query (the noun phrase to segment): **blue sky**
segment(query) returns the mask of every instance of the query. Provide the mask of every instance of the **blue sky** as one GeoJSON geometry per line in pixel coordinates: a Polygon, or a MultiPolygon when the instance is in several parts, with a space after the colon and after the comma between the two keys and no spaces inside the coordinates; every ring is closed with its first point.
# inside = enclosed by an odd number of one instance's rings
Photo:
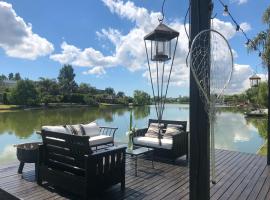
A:
{"type": "MultiPolygon", "coordinates": [[[[102,0],[81,0],[73,1],[59,0],[55,1],[49,0],[44,1],[36,0],[23,1],[19,0],[0,1],[0,73],[7,74],[11,72],[18,72],[25,78],[36,80],[40,77],[56,78],[61,67],[65,62],[74,65],[77,83],[86,82],[98,88],[114,87],[116,91],[124,91],[127,95],[131,95],[135,89],[141,89],[151,93],[151,87],[147,78],[147,69],[145,63],[145,53],[142,41],[144,35],[157,25],[162,0],[136,0],[132,1],[102,0]]],[[[235,62],[235,71],[232,82],[231,91],[233,93],[242,91],[248,87],[248,78],[253,72],[260,61],[257,54],[248,54],[244,45],[246,39],[239,33],[235,33],[234,28],[229,18],[222,15],[222,8],[218,1],[214,1],[214,12],[217,16],[214,22],[215,29],[221,31],[229,40],[231,46],[236,53],[235,62]]],[[[187,40],[183,30],[183,20],[187,7],[187,1],[173,0],[167,0],[165,6],[166,23],[180,32],[180,44],[176,55],[178,59],[172,75],[172,83],[169,89],[169,96],[188,95],[188,70],[180,58],[185,58],[187,51],[187,40]]],[[[233,15],[252,38],[258,31],[265,28],[261,22],[261,16],[266,7],[270,5],[268,0],[257,1],[253,0],[224,0],[233,15]]],[[[265,70],[259,65],[256,70],[264,78],[265,70]]]]}

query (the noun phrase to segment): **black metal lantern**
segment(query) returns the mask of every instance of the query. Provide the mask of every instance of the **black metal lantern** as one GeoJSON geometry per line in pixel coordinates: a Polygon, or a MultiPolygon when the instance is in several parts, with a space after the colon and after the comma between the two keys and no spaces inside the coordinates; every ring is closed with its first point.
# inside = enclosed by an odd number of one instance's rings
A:
{"type": "Polygon", "coordinates": [[[144,40],[149,40],[151,43],[151,61],[165,62],[166,61],[170,60],[171,58],[172,47],[171,42],[174,38],[178,38],[179,34],[178,32],[170,28],[164,24],[162,23],[160,23],[156,28],[156,29],[144,37],[144,40]]]}
{"type": "Polygon", "coordinates": [[[167,26],[160,21],[159,25],[150,33],[145,36],[144,39],[147,58],[148,64],[149,73],[150,77],[157,115],[158,120],[161,120],[163,114],[164,106],[169,84],[173,65],[176,49],[178,41],[179,32],[176,31],[167,26]],[[165,68],[167,64],[170,68],[165,68]],[[167,77],[164,77],[165,72],[167,77]],[[156,88],[154,85],[155,82],[156,88]]]}
{"type": "Polygon", "coordinates": [[[256,74],[253,75],[249,78],[250,82],[250,86],[253,87],[258,87],[259,83],[260,85],[261,78],[256,74]]]}

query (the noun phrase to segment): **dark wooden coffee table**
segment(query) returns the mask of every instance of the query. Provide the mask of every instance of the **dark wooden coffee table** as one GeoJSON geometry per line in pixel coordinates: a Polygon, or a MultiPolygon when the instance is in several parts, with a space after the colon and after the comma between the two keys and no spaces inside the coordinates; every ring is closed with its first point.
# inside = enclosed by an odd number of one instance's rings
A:
{"type": "Polygon", "coordinates": [[[134,158],[135,162],[135,176],[137,176],[137,165],[138,157],[142,155],[151,154],[152,160],[152,168],[154,168],[154,149],[150,148],[142,147],[138,148],[132,150],[126,149],[126,153],[128,156],[129,154],[131,158],[134,158]]]}

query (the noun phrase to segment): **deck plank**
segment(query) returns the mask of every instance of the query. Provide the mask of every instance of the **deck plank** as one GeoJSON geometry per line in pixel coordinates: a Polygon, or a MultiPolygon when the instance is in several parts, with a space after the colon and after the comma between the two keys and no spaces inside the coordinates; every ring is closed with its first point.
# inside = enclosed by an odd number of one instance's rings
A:
{"type": "MultiPolygon", "coordinates": [[[[180,163],[175,163],[160,159],[156,159],[154,163],[155,168],[152,170],[151,159],[143,157],[138,160],[138,177],[134,176],[134,161],[127,156],[126,171],[126,189],[125,194],[121,192],[119,184],[112,187],[103,193],[92,199],[121,199],[129,200],[133,199],[140,200],[160,199],[169,200],[177,199],[189,200],[189,168],[180,161],[180,163]]],[[[216,150],[216,184],[210,186],[211,200],[253,200],[270,199],[270,168],[266,166],[266,158],[257,155],[223,150],[216,150]]],[[[19,198],[33,200],[38,199],[42,200],[49,199],[61,200],[68,199],[77,199],[67,192],[66,194],[60,193],[53,188],[51,189],[37,185],[34,179],[34,165],[26,165],[24,169],[23,177],[17,173],[18,163],[14,163],[0,167],[0,187],[10,193],[19,198]]]]}

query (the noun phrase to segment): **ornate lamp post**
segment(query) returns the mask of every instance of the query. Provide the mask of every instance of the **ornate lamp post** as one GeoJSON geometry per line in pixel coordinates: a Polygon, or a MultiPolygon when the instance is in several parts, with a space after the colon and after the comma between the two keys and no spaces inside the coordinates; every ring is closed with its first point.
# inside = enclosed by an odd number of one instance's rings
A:
{"type": "MultiPolygon", "coordinates": [[[[178,32],[163,24],[163,18],[159,24],[151,33],[147,34],[144,38],[147,59],[149,74],[150,76],[153,95],[157,117],[158,121],[162,120],[163,112],[169,84],[173,65],[175,56],[176,49],[178,41],[179,32],[178,32]],[[166,68],[167,64],[169,67],[166,68]]],[[[159,139],[161,136],[159,133],[159,139]]]]}

